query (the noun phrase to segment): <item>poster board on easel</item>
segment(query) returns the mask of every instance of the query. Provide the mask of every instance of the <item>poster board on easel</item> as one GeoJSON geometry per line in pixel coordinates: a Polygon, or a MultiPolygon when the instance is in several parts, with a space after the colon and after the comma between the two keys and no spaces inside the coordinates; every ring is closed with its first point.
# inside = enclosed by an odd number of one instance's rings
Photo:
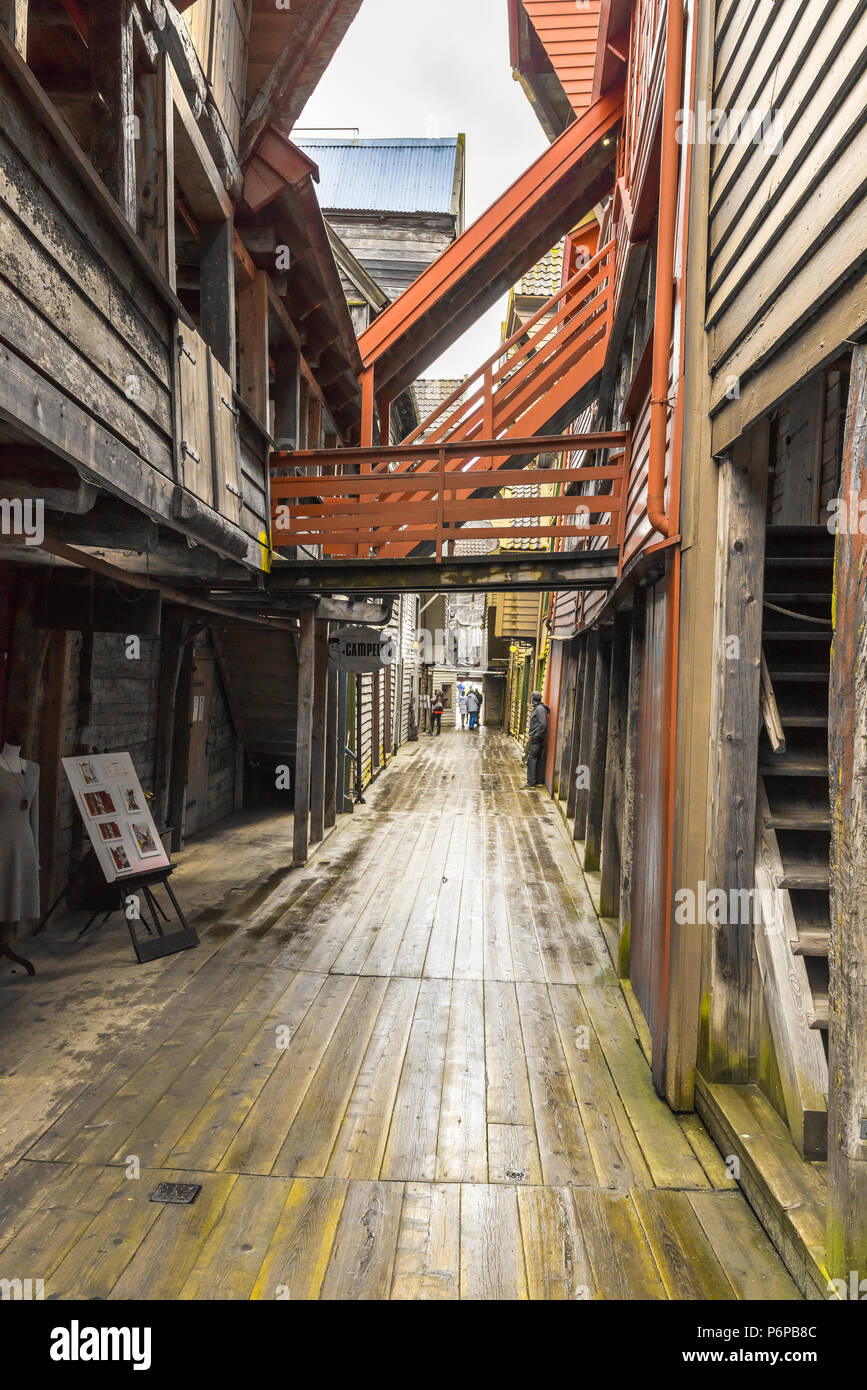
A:
{"type": "Polygon", "coordinates": [[[129,753],[120,752],[63,758],[62,762],[97,859],[108,883],[112,883],[143,876],[170,865],[170,859],[162,843],[129,753]]]}

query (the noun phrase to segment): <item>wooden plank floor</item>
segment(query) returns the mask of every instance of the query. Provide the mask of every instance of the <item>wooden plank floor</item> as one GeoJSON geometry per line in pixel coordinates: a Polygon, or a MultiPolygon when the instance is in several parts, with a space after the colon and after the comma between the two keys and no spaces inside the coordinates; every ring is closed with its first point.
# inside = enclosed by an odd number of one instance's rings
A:
{"type": "Polygon", "coordinates": [[[250,820],[188,848],[178,878],[186,901],[198,910],[201,948],[142,968],[127,957],[119,927],[76,944],[70,931],[38,939],[36,980],[0,975],[0,1278],[42,1278],[48,1297],[187,1299],[795,1299],[799,1294],[696,1117],[684,1125],[657,1096],[586,888],[558,813],[544,792],[524,793],[514,744],[501,735],[466,731],[428,738],[404,751],[302,872],[284,870],[286,833],[258,835],[250,820]],[[202,1194],[190,1207],[154,1205],[147,1196],[160,1180],[200,1182],[202,1194]]]}

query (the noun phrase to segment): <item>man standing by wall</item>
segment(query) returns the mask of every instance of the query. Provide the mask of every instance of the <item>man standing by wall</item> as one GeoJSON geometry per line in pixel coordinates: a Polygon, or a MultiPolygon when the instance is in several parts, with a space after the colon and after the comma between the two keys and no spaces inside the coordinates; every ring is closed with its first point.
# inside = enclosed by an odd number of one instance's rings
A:
{"type": "Polygon", "coordinates": [[[548,720],[548,707],[542,703],[542,694],[537,691],[531,694],[532,708],[528,725],[527,760],[527,783],[523,789],[531,789],[539,784],[544,763],[544,751],[548,720]]]}

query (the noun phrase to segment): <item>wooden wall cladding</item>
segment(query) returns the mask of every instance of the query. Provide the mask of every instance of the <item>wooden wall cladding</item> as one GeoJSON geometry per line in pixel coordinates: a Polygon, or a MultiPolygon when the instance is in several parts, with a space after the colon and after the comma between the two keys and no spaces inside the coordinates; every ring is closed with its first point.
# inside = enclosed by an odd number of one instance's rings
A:
{"type": "MultiPolygon", "coordinates": [[[[182,485],[234,524],[240,523],[243,497],[237,408],[233,404],[231,379],[198,333],[179,323],[177,335],[178,389],[178,444],[182,485]]],[[[251,520],[258,536],[260,518],[254,513],[251,520]]]]}
{"type": "Polygon", "coordinates": [[[251,4],[251,0],[197,0],[183,15],[217,107],[233,145],[237,150],[245,98],[251,4]]]}
{"type": "Polygon", "coordinates": [[[707,316],[713,377],[714,447],[722,447],[867,322],[867,297],[863,283],[863,253],[867,240],[867,199],[864,195],[864,172],[867,167],[867,12],[861,0],[830,0],[826,3],[785,0],[769,9],[757,0],[736,0],[718,7],[713,108],[748,113],[754,138],[739,138],[733,118],[712,150],[709,210],[709,256],[707,316]],[[775,113],[764,133],[757,127],[763,113],[775,113]],[[734,380],[740,381],[740,395],[731,395],[734,380]]]}
{"type": "Polygon", "coordinates": [[[0,88],[0,333],[13,351],[89,412],[97,421],[163,475],[173,477],[171,332],[175,324],[159,296],[143,278],[125,243],[115,235],[32,107],[19,103],[10,83],[0,88]]]}

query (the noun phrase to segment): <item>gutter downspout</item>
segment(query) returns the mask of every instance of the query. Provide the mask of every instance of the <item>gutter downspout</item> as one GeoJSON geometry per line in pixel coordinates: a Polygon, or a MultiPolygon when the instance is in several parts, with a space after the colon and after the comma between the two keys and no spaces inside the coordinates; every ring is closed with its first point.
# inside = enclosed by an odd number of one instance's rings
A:
{"type": "Polygon", "coordinates": [[[677,114],[680,108],[683,74],[683,19],[682,0],[668,0],[665,73],[662,117],[659,216],[650,421],[647,514],[651,525],[665,538],[672,534],[671,522],[665,510],[665,474],[669,381],[674,289],[674,263],[679,166],[679,146],[676,138],[677,114]]]}

